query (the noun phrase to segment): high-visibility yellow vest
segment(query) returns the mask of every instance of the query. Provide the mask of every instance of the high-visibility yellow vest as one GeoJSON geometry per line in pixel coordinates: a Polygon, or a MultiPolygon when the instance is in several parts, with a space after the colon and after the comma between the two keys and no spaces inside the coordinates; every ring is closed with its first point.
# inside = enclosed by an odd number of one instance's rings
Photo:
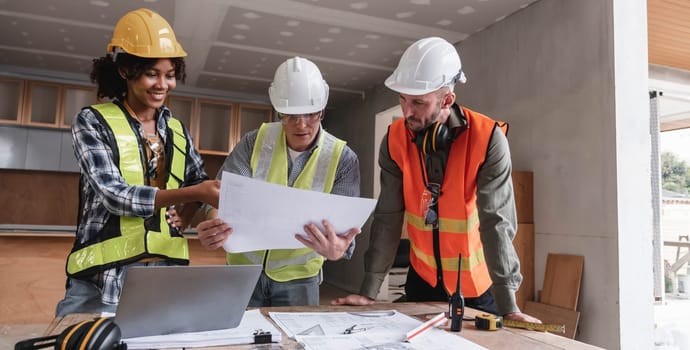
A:
{"type": "Polygon", "coordinates": [[[421,278],[435,288],[441,281],[449,295],[457,289],[458,268],[461,264],[461,284],[462,294],[466,297],[478,297],[490,287],[492,282],[487,267],[480,237],[477,204],[477,174],[484,161],[493,130],[500,125],[495,121],[477,112],[461,107],[469,127],[452,142],[438,200],[439,248],[441,267],[440,281],[433,243],[433,226],[425,223],[425,213],[420,203],[426,188],[423,174],[426,170],[422,166],[418,149],[414,142],[412,132],[406,127],[404,118],[392,123],[389,128],[388,142],[391,158],[400,167],[403,177],[403,188],[408,232],[410,239],[410,263],[421,278]],[[461,253],[462,261],[457,261],[461,253]]]}
{"type": "MultiPolygon", "coordinates": [[[[160,257],[169,259],[179,264],[188,264],[189,256],[187,241],[181,234],[171,230],[165,216],[166,208],[162,208],[153,216],[157,219],[151,227],[146,227],[144,217],[124,217],[112,216],[98,235],[88,242],[82,243],[76,242],[68,257],[66,269],[68,276],[75,277],[86,275],[148,257],[160,257]]],[[[120,107],[112,102],[90,106],[101,115],[115,137],[116,145],[111,145],[119,152],[118,166],[125,181],[130,185],[144,185],[145,164],[140,152],[142,145],[140,137],[129,124],[127,117],[120,107]]],[[[177,189],[184,180],[187,142],[182,125],[177,119],[170,118],[168,124],[172,137],[172,147],[165,147],[170,150],[171,168],[166,180],[166,189],[177,189]]]]}
{"type": "MultiPolygon", "coordinates": [[[[249,264],[263,264],[266,275],[272,279],[281,282],[311,277],[318,274],[323,264],[324,258],[308,247],[298,249],[279,249],[227,254],[227,262],[232,265],[249,264]]],[[[269,182],[288,186],[288,165],[286,140],[284,131],[281,123],[265,123],[260,127],[253,149],[251,160],[252,177],[269,182]]],[[[339,139],[322,129],[318,142],[318,146],[313,153],[293,185],[294,188],[306,189],[328,193],[332,191],[337,167],[346,142],[339,139]]]]}

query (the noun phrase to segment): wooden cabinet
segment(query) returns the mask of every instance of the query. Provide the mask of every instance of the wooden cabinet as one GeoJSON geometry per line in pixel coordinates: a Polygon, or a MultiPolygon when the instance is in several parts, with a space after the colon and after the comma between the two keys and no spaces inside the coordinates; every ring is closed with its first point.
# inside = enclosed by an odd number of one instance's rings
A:
{"type": "Polygon", "coordinates": [[[196,123],[195,108],[196,110],[195,102],[194,98],[188,97],[170,96],[166,104],[171,111],[173,116],[177,119],[181,121],[190,131],[194,135],[193,131],[197,129],[196,123]]]}
{"type": "Polygon", "coordinates": [[[21,119],[23,107],[23,99],[24,81],[17,79],[0,78],[0,123],[11,124],[17,124],[21,123],[21,119]]]}
{"type": "Polygon", "coordinates": [[[25,102],[25,111],[24,123],[39,126],[58,127],[60,104],[60,85],[52,83],[36,82],[29,82],[27,95],[28,97],[25,102]]]}
{"type": "Polygon", "coordinates": [[[206,99],[197,99],[190,97],[170,96],[167,104],[176,118],[180,119],[189,130],[195,142],[195,146],[201,154],[224,156],[230,153],[240,139],[242,135],[249,131],[256,129],[263,123],[272,121],[272,107],[267,105],[245,104],[239,104],[226,101],[206,99]]]}
{"type": "Polygon", "coordinates": [[[96,97],[96,91],[95,87],[68,85],[37,81],[28,81],[17,79],[0,78],[0,124],[20,124],[30,126],[61,128],[69,129],[75,116],[83,107],[99,102],[96,97]]]}
{"type": "Polygon", "coordinates": [[[96,92],[96,88],[92,87],[67,86],[63,86],[61,90],[61,100],[59,118],[59,126],[63,128],[71,128],[74,119],[83,107],[89,106],[101,102],[97,99],[96,92]]]}
{"type": "Polygon", "coordinates": [[[198,128],[196,133],[198,148],[200,152],[208,154],[220,154],[224,155],[229,153],[231,149],[230,145],[235,143],[231,143],[232,134],[233,116],[236,105],[232,103],[210,100],[199,100],[199,117],[198,128]]]}
{"type": "MultiPolygon", "coordinates": [[[[59,131],[70,129],[75,118],[83,107],[104,102],[97,99],[95,86],[29,80],[16,78],[0,77],[0,125],[12,124],[23,127],[53,128],[59,131]]],[[[194,145],[202,154],[214,156],[225,156],[230,153],[243,134],[257,128],[264,122],[270,122],[272,118],[272,107],[267,105],[239,103],[218,99],[171,95],[166,102],[175,117],[187,127],[194,141],[194,145]]],[[[26,148],[26,143],[12,145],[16,147],[26,148]]],[[[25,165],[20,169],[34,169],[25,165]]],[[[54,168],[43,170],[58,170],[64,167],[54,168]]],[[[6,168],[7,164],[0,164],[0,168],[6,168]]],[[[4,129],[0,132],[13,133],[4,129]]],[[[38,146],[45,147],[45,141],[38,146]]],[[[55,145],[56,149],[61,145],[55,145]]]]}
{"type": "Polygon", "coordinates": [[[272,112],[273,110],[271,106],[254,105],[246,104],[240,104],[239,109],[239,125],[236,129],[237,133],[235,137],[235,144],[238,142],[242,135],[260,127],[262,123],[268,122],[272,121],[272,112]]]}

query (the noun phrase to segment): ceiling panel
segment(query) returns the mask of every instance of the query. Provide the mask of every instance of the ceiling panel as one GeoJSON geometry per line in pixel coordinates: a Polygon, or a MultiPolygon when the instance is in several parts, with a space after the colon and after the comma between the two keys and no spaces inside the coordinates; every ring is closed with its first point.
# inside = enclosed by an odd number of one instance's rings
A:
{"type": "Polygon", "coordinates": [[[410,40],[406,37],[383,34],[321,23],[305,21],[273,14],[232,8],[228,13],[219,32],[218,40],[223,42],[244,45],[249,42],[252,47],[270,48],[288,53],[299,53],[303,55],[347,60],[372,65],[383,65],[382,69],[391,69],[392,63],[401,53],[400,49],[410,44],[410,40]]]}
{"type": "Polygon", "coordinates": [[[44,17],[43,19],[47,21],[55,20],[66,21],[75,21],[89,23],[101,23],[115,26],[114,25],[120,17],[129,11],[139,8],[145,7],[153,10],[157,12],[167,19],[174,18],[175,12],[175,7],[170,5],[175,1],[137,0],[43,0],[38,1],[26,0],[1,0],[2,8],[2,12],[6,11],[21,17],[31,16],[36,17],[44,17]]]}
{"type": "MultiPolygon", "coordinates": [[[[92,58],[85,56],[81,58],[48,54],[44,54],[33,52],[23,52],[11,51],[0,47],[0,64],[10,66],[21,67],[23,72],[33,69],[47,70],[56,72],[58,75],[62,72],[70,72],[70,74],[82,75],[85,82],[88,78],[88,75],[92,67],[92,58]]],[[[17,72],[6,72],[11,75],[17,72]]]]}
{"type": "Polygon", "coordinates": [[[524,0],[485,0],[469,1],[447,0],[422,0],[396,1],[394,5],[390,2],[372,0],[368,1],[334,0],[297,0],[295,1],[342,11],[354,12],[401,22],[425,26],[431,26],[462,33],[470,34],[502,19],[507,15],[527,6],[534,1],[524,0]]]}
{"type": "Polygon", "coordinates": [[[2,33],[2,46],[10,47],[17,51],[32,52],[43,52],[47,55],[81,55],[96,56],[104,52],[113,30],[109,28],[91,28],[87,30],[77,22],[50,22],[37,18],[18,18],[0,14],[0,33],[2,33]]]}
{"type": "Polygon", "coordinates": [[[222,74],[230,74],[246,76],[250,79],[262,79],[269,81],[272,79],[276,68],[290,56],[265,53],[259,53],[228,47],[216,46],[212,46],[205,61],[204,70],[208,75],[210,72],[222,74]]]}

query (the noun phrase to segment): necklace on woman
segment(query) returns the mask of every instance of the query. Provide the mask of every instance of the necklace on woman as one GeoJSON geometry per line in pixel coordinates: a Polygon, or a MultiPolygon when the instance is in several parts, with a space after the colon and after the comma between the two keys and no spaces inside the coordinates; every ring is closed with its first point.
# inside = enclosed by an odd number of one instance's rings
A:
{"type": "Polygon", "coordinates": [[[123,104],[130,115],[139,121],[139,122],[142,127],[143,135],[145,137],[152,137],[157,135],[156,121],[155,117],[151,119],[147,120],[142,120],[133,110],[126,100],[124,99],[123,104]]]}

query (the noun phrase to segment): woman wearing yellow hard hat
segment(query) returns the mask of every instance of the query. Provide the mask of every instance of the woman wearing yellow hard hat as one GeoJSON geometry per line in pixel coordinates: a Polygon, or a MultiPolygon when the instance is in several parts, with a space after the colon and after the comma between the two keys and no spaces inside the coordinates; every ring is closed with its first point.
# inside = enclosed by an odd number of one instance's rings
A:
{"type": "Polygon", "coordinates": [[[137,265],[185,265],[189,263],[188,246],[178,227],[184,227],[202,202],[218,207],[219,182],[208,178],[201,158],[186,127],[174,118],[164,102],[168,95],[185,76],[184,52],[168,22],[158,14],[148,9],[139,9],[125,14],[117,23],[105,56],[94,59],[91,80],[97,84],[97,94],[100,99],[108,98],[110,102],[85,107],[77,114],[72,127],[73,147],[80,169],[80,207],[75,241],[66,263],[67,280],[65,298],[57,304],[56,316],[73,313],[115,312],[127,268],[137,265]],[[171,207],[185,203],[178,216],[169,217],[171,207]]]}

